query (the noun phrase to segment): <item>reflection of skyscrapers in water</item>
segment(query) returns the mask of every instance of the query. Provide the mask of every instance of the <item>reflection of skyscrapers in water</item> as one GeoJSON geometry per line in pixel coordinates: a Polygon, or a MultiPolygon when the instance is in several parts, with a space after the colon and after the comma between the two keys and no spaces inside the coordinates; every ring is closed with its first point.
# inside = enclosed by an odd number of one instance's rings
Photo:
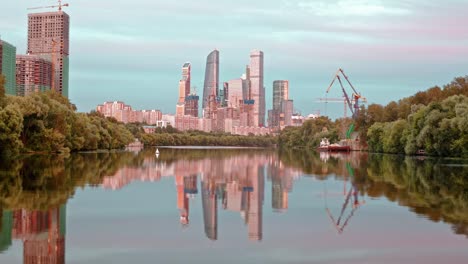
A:
{"type": "Polygon", "coordinates": [[[265,174],[264,160],[257,160],[251,157],[246,156],[241,159],[232,158],[224,160],[219,164],[210,166],[211,170],[203,175],[202,188],[202,198],[205,232],[208,238],[217,240],[217,206],[218,200],[221,200],[222,208],[231,211],[239,212],[244,219],[247,226],[249,239],[254,240],[262,240],[262,211],[264,195],[264,186],[265,174]],[[238,168],[235,164],[243,164],[245,168],[230,171],[226,171],[225,168],[238,168]],[[230,163],[230,166],[225,166],[224,162],[230,163]]]}
{"type": "Polygon", "coordinates": [[[252,187],[253,189],[251,193],[249,193],[249,206],[247,214],[249,238],[251,240],[262,240],[262,227],[263,213],[262,209],[263,205],[264,181],[264,167],[253,167],[253,173],[248,175],[252,178],[252,187]]]}
{"type": "Polygon", "coordinates": [[[180,223],[185,226],[189,224],[189,209],[190,197],[198,193],[197,184],[197,175],[193,175],[191,176],[185,177],[181,175],[176,175],[177,199],[177,203],[180,214],[180,223]]]}
{"type": "Polygon", "coordinates": [[[209,182],[202,181],[201,185],[202,187],[202,200],[203,214],[205,233],[208,238],[212,240],[217,240],[217,197],[215,189],[214,190],[209,182]]]}
{"type": "Polygon", "coordinates": [[[21,239],[23,242],[23,253],[24,263],[59,264],[65,263],[65,243],[66,221],[66,206],[61,206],[60,208],[52,209],[45,211],[30,211],[23,209],[10,212],[3,212],[1,219],[2,223],[0,234],[0,252],[7,249],[11,243],[11,239],[21,239]]]}
{"type": "Polygon", "coordinates": [[[281,164],[279,163],[268,167],[267,172],[268,176],[272,183],[272,207],[275,212],[285,212],[288,208],[288,193],[292,191],[293,180],[295,176],[299,176],[295,172],[288,168],[286,168],[281,164]]]}

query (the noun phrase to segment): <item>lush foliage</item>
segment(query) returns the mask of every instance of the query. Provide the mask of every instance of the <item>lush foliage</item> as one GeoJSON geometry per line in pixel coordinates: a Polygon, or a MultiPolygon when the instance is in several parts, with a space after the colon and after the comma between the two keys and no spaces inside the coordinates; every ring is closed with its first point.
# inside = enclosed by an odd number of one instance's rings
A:
{"type": "Polygon", "coordinates": [[[284,147],[295,147],[315,148],[319,144],[321,137],[327,137],[332,143],[340,138],[345,138],[345,132],[351,122],[354,122],[363,148],[367,143],[369,150],[375,152],[415,154],[423,149],[428,155],[439,156],[468,157],[468,76],[456,78],[449,84],[442,88],[434,87],[398,101],[393,101],[386,105],[372,104],[366,108],[362,106],[359,115],[356,120],[344,119],[339,119],[334,122],[324,118],[305,122],[302,127],[290,127],[282,131],[279,137],[279,146],[284,147]]]}
{"type": "Polygon", "coordinates": [[[125,126],[114,119],[105,118],[95,113],[88,114],[76,113],[74,106],[64,97],[54,92],[36,93],[25,97],[9,96],[3,98],[5,105],[0,107],[0,155],[7,156],[20,152],[65,152],[72,151],[121,148],[133,141],[133,136],[125,126]]]}
{"type": "Polygon", "coordinates": [[[426,154],[437,156],[459,156],[468,157],[468,97],[461,95],[456,95],[446,99],[441,102],[435,102],[431,103],[427,106],[422,105],[414,106],[412,112],[407,119],[401,119],[396,121],[383,123],[378,122],[372,125],[367,132],[369,149],[375,152],[398,153],[415,154],[420,150],[424,150],[426,154]]]}
{"type": "Polygon", "coordinates": [[[273,147],[276,143],[276,138],[271,136],[244,136],[221,133],[209,133],[198,131],[179,132],[170,127],[166,129],[160,130],[153,134],[143,134],[141,137],[141,141],[148,146],[229,146],[252,147],[273,147]]]}

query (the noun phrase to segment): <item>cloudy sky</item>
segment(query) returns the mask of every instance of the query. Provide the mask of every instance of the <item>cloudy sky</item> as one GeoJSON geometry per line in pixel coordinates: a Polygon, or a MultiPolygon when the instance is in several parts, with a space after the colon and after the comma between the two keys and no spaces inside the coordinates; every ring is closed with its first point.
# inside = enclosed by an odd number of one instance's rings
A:
{"type": "MultiPolygon", "coordinates": [[[[316,98],[323,97],[335,71],[340,67],[344,69],[357,89],[371,102],[386,103],[436,85],[446,84],[456,77],[468,74],[468,0],[431,1],[427,0],[250,0],[134,0],[130,1],[92,0],[69,0],[70,7],[65,10],[71,15],[70,98],[80,111],[88,111],[104,101],[121,100],[138,109],[160,109],[167,113],[174,113],[182,63],[192,61],[193,83],[201,95],[206,57],[214,48],[220,50],[221,82],[240,77],[249,61],[249,51],[260,48],[265,54],[265,83],[267,94],[267,108],[271,107],[272,82],[284,78],[290,81],[290,96],[295,102],[295,108],[305,114],[320,110],[334,116],[343,115],[343,105],[315,103],[316,98]]],[[[0,34],[3,39],[17,46],[18,54],[26,51],[28,7],[55,4],[54,0],[15,0],[2,3],[0,21],[0,34]]],[[[334,86],[328,97],[342,96],[338,86],[334,86]]]]}

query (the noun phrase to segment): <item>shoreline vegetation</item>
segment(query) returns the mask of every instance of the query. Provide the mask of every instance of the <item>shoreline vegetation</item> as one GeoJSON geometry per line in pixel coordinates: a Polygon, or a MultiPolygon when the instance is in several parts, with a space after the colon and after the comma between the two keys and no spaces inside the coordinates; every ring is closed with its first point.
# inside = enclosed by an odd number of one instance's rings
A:
{"type": "Polygon", "coordinates": [[[200,131],[181,132],[171,127],[157,129],[154,134],[145,134],[141,124],[123,124],[112,118],[107,118],[97,112],[85,113],[77,113],[76,108],[68,99],[52,91],[31,94],[25,97],[5,96],[4,77],[0,75],[0,157],[11,157],[21,153],[61,153],[121,149],[138,139],[147,146],[180,146],[229,147],[292,148],[315,149],[323,137],[327,137],[332,143],[344,137],[349,126],[354,121],[361,148],[371,152],[412,155],[422,152],[431,156],[468,158],[468,76],[455,78],[452,82],[441,88],[437,86],[398,101],[393,101],[386,105],[370,104],[366,109],[363,105],[357,119],[341,118],[333,121],[326,117],[307,121],[300,127],[287,127],[277,136],[272,135],[262,136],[241,136],[224,133],[208,133],[200,131]]]}
{"type": "Polygon", "coordinates": [[[346,137],[346,130],[353,122],[355,126],[361,148],[371,152],[380,153],[414,155],[419,154],[441,157],[457,157],[468,158],[468,76],[455,78],[451,83],[441,88],[437,86],[402,99],[396,102],[392,101],[385,106],[377,104],[370,104],[366,109],[363,105],[356,120],[342,118],[332,121],[328,117],[323,117],[305,122],[302,127],[288,127],[281,132],[278,139],[278,146],[286,148],[315,148],[323,137],[327,137],[332,143],[346,137]]]}

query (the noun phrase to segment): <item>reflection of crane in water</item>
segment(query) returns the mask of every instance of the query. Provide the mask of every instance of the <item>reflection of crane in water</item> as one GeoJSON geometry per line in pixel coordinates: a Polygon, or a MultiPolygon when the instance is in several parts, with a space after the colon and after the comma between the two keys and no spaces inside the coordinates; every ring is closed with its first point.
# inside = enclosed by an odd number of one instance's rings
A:
{"type": "MultiPolygon", "coordinates": [[[[348,192],[346,186],[347,181],[345,177],[344,186],[344,193],[345,199],[338,218],[336,220],[328,206],[327,197],[327,191],[325,191],[325,208],[328,216],[334,225],[339,234],[342,234],[345,228],[348,224],[351,219],[358,208],[366,202],[364,201],[359,201],[357,185],[352,184],[348,192]],[[346,216],[345,213],[351,203],[351,210],[346,216]]],[[[354,171],[351,166],[349,162],[346,165],[346,166],[350,176],[353,177],[354,175],[354,171]]]]}

